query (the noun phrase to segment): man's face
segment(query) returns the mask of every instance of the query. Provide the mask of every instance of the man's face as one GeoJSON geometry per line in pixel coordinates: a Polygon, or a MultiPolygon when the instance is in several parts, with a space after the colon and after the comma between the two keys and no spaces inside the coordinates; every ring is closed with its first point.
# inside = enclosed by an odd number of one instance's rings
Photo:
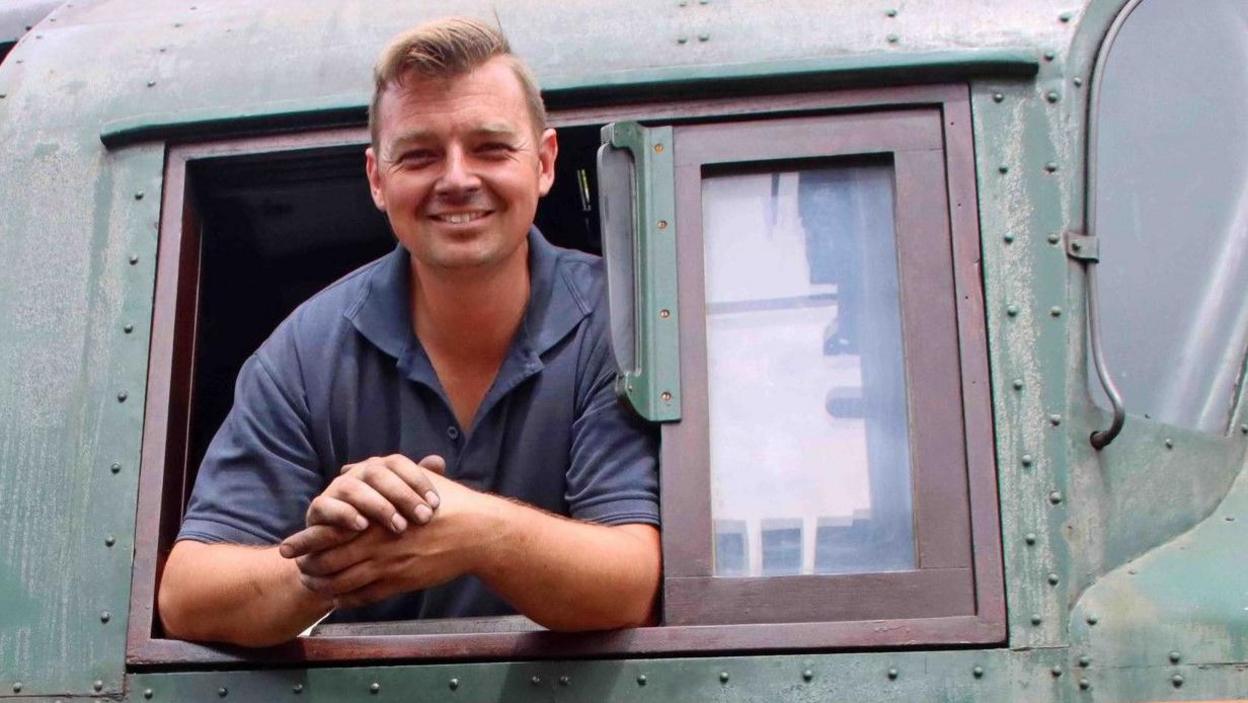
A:
{"type": "Polygon", "coordinates": [[[379,105],[377,149],[366,150],[366,168],[375,205],[386,213],[397,238],[419,264],[436,269],[488,269],[528,250],[521,247],[532,224],[539,198],[548,192],[553,182],[557,144],[554,130],[535,133],[520,82],[505,59],[495,57],[468,75],[445,80],[412,80],[384,91],[379,105]]]}

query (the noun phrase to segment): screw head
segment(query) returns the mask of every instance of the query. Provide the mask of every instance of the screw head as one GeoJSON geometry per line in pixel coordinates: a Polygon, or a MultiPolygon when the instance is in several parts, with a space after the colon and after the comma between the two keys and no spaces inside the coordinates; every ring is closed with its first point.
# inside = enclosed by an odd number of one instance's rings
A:
{"type": "Polygon", "coordinates": [[[658,143],[653,146],[653,150],[657,153],[663,153],[665,149],[664,145],[662,143],[658,143]]]}
{"type": "Polygon", "coordinates": [[[659,312],[659,317],[663,319],[668,319],[670,316],[670,310],[666,309],[661,309],[659,312]]]}
{"type": "Polygon", "coordinates": [[[668,226],[668,221],[664,220],[659,220],[657,224],[658,229],[665,230],[668,226]]]}
{"type": "Polygon", "coordinates": [[[670,402],[672,399],[672,395],[669,391],[665,391],[660,394],[661,399],[665,402],[670,402]]]}
{"type": "Polygon", "coordinates": [[[891,680],[896,680],[899,676],[899,670],[896,668],[889,668],[887,671],[887,677],[891,680]]]}

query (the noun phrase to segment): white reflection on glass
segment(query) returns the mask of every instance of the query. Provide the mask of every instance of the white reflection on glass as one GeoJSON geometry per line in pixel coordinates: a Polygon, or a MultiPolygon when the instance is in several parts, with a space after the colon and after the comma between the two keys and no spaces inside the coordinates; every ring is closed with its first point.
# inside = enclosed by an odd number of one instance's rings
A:
{"type": "Polygon", "coordinates": [[[756,576],[874,572],[915,568],[913,520],[896,248],[893,227],[893,176],[890,162],[848,163],[827,168],[706,176],[702,192],[706,271],[708,382],[715,565],[716,576],[756,576]]]}

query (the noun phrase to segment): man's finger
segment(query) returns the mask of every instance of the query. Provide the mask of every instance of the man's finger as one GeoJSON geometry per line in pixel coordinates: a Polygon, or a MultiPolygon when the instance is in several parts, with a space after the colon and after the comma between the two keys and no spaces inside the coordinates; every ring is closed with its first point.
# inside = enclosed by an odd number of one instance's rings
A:
{"type": "Polygon", "coordinates": [[[310,553],[324,551],[345,544],[360,534],[354,530],[348,530],[332,525],[316,524],[290,536],[279,545],[279,553],[285,558],[290,559],[302,556],[310,553]]]}
{"type": "MultiPolygon", "coordinates": [[[[389,468],[393,475],[400,479],[409,489],[422,498],[421,502],[427,505],[429,509],[435,509],[440,505],[440,498],[437,493],[432,482],[421,465],[414,464],[408,459],[400,455],[395,455],[385,458],[385,465],[389,468]]],[[[422,511],[416,516],[419,523],[424,524],[432,517],[432,510],[422,511]]],[[[444,470],[446,465],[437,457],[440,463],[440,467],[444,470]]]]}
{"type": "Polygon", "coordinates": [[[310,504],[305,516],[306,525],[320,525],[335,526],[356,531],[361,531],[368,528],[369,522],[354,506],[347,502],[329,495],[323,495],[315,497],[310,504]]]}
{"type": "Polygon", "coordinates": [[[385,463],[371,466],[366,470],[360,472],[356,475],[377,491],[399,510],[401,514],[418,524],[427,523],[433,514],[433,508],[430,504],[427,497],[431,491],[432,486],[422,470],[403,457],[395,459],[386,458],[385,463]]]}
{"type": "Polygon", "coordinates": [[[418,463],[425,468],[435,472],[440,475],[445,476],[446,468],[445,460],[441,455],[431,454],[421,459],[418,463]]]}
{"type": "Polygon", "coordinates": [[[334,597],[334,608],[357,608],[373,604],[394,595],[392,587],[383,580],[378,580],[360,589],[334,597]]]}
{"type": "MultiPolygon", "coordinates": [[[[322,497],[332,497],[350,504],[371,522],[383,526],[396,533],[401,533],[408,525],[407,519],[402,516],[395,505],[375,488],[359,476],[369,472],[361,470],[354,473],[341,476],[333,481],[322,497]]],[[[372,473],[377,474],[387,471],[383,466],[372,469],[372,473]]]]}
{"type": "Polygon", "coordinates": [[[300,578],[302,584],[309,590],[325,596],[337,596],[355,591],[370,585],[378,577],[372,563],[365,561],[337,573],[323,574],[301,573],[300,578]]]}

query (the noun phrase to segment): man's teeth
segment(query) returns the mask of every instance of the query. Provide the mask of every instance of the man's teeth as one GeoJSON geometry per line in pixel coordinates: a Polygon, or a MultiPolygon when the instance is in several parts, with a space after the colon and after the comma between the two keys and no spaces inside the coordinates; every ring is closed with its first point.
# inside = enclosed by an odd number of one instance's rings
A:
{"type": "Polygon", "coordinates": [[[485,213],[482,211],[475,212],[448,214],[440,216],[445,221],[454,224],[463,224],[482,217],[485,213]]]}

